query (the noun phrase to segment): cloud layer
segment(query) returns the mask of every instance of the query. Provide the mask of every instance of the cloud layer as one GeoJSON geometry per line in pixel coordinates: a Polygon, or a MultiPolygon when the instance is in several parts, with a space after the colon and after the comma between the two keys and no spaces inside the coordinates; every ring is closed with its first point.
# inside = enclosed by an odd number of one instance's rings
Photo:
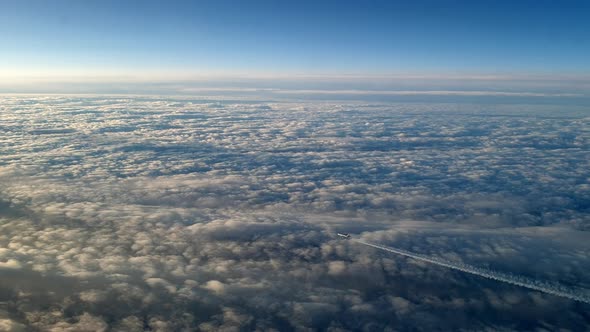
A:
{"type": "Polygon", "coordinates": [[[547,106],[297,102],[219,101],[185,98],[115,97],[19,97],[2,97],[0,120],[0,329],[16,331],[30,329],[58,331],[299,330],[446,330],[579,329],[590,323],[586,305],[377,252],[333,237],[335,230],[362,234],[365,239],[448,259],[589,289],[590,241],[589,118],[585,110],[547,106]]]}

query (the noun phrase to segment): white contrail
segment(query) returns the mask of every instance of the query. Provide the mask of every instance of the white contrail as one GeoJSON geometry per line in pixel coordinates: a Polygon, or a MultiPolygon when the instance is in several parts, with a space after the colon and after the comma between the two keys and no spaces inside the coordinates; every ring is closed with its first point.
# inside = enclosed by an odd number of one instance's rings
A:
{"type": "Polygon", "coordinates": [[[410,252],[402,249],[393,248],[356,239],[351,239],[352,241],[379,249],[409,257],[422,261],[473,274],[486,278],[504,282],[515,285],[543,292],[549,294],[555,295],[590,304],[590,297],[585,294],[578,293],[562,285],[556,284],[551,284],[544,282],[531,279],[524,277],[477,267],[462,263],[454,262],[443,259],[410,252]]]}

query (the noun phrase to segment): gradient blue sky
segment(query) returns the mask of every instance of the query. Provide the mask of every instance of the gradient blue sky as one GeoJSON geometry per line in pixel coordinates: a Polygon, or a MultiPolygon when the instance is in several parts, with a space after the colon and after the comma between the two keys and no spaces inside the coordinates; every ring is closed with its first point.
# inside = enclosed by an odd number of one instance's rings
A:
{"type": "Polygon", "coordinates": [[[522,73],[577,74],[590,72],[590,1],[584,1],[309,1],[40,1],[0,1],[0,71],[9,76],[30,75],[118,73],[133,74],[149,73],[242,74],[270,73],[339,74],[452,73],[522,73]]]}

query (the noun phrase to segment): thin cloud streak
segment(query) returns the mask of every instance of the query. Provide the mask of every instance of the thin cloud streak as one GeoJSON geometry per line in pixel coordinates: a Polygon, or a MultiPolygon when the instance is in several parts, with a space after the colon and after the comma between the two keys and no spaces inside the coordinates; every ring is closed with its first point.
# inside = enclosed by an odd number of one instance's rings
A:
{"type": "Polygon", "coordinates": [[[590,297],[560,285],[556,284],[551,284],[537,280],[533,280],[520,276],[500,272],[473,266],[464,263],[454,262],[435,257],[431,257],[407,251],[402,249],[385,246],[357,239],[351,239],[355,242],[378,249],[401,255],[422,261],[464,272],[490,279],[503,282],[510,284],[527,288],[585,303],[590,303],[590,297]]]}
{"type": "Polygon", "coordinates": [[[115,73],[108,71],[100,73],[74,73],[55,75],[43,72],[26,74],[17,74],[10,71],[0,69],[0,93],[108,93],[164,95],[207,94],[214,92],[240,94],[257,94],[264,98],[290,96],[334,96],[338,95],[355,96],[368,95],[386,97],[420,97],[439,96],[462,97],[518,97],[522,98],[565,97],[590,97],[590,77],[583,75],[557,75],[525,74],[503,75],[469,74],[403,74],[381,75],[359,74],[317,74],[295,73],[226,73],[222,72],[212,73],[207,72],[178,74],[172,73],[162,74],[149,72],[141,74],[122,71],[115,73]]]}
{"type": "Polygon", "coordinates": [[[452,91],[448,90],[420,91],[391,91],[369,90],[270,90],[274,93],[283,94],[323,94],[328,95],[337,94],[360,95],[380,95],[403,96],[415,96],[419,95],[434,96],[500,96],[523,97],[575,97],[582,96],[581,94],[567,93],[547,93],[525,92],[490,91],[452,91]]]}

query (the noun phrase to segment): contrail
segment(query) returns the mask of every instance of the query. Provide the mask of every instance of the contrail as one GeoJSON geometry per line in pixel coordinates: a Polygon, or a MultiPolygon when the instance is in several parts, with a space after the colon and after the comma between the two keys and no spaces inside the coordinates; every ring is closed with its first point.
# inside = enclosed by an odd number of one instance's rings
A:
{"type": "Polygon", "coordinates": [[[480,276],[486,278],[503,282],[566,298],[581,302],[590,304],[590,297],[584,294],[577,293],[573,290],[558,284],[552,284],[527,278],[522,276],[499,272],[484,268],[477,267],[462,263],[454,262],[443,259],[410,252],[402,249],[393,248],[356,239],[351,239],[352,241],[375,248],[398,254],[426,262],[480,276]]]}

